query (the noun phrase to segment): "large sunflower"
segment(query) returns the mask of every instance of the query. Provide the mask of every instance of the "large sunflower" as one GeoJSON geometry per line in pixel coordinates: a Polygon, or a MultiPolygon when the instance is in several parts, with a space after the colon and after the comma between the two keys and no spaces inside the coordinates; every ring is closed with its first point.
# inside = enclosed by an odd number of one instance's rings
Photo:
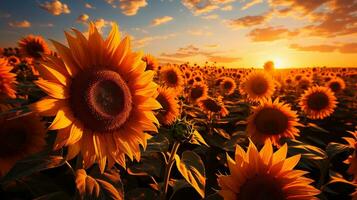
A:
{"type": "Polygon", "coordinates": [[[153,56],[149,54],[145,55],[142,59],[145,63],[146,61],[146,70],[150,70],[157,71],[158,69],[158,63],[157,59],[153,56]]]}
{"type": "Polygon", "coordinates": [[[259,153],[254,143],[250,142],[247,152],[246,152],[238,145],[236,146],[235,157],[235,161],[227,155],[228,166],[231,174],[226,176],[222,175],[218,176],[218,182],[221,188],[219,194],[224,197],[225,200],[284,200],[291,199],[305,200],[318,199],[314,196],[321,192],[309,184],[314,181],[303,176],[309,172],[292,169],[296,166],[300,159],[300,155],[297,155],[287,158],[287,144],[283,145],[277,152],[273,153],[272,143],[268,140],[259,153]]]}
{"type": "Polygon", "coordinates": [[[31,107],[43,116],[56,116],[49,128],[51,130],[59,130],[55,148],[60,148],[65,145],[69,147],[70,157],[74,156],[80,152],[83,156],[84,166],[88,167],[97,162],[103,173],[107,161],[110,168],[116,162],[125,167],[125,155],[132,159],[140,160],[140,151],[139,144],[146,148],[146,139],[144,131],[158,131],[154,123],[158,122],[152,110],[162,107],[155,99],[157,95],[157,86],[153,81],[154,71],[145,71],[146,64],[141,60],[142,55],[131,51],[128,37],[120,41],[119,29],[115,23],[107,39],[103,40],[92,22],[89,28],[89,38],[85,38],[79,31],[74,30],[76,37],[66,32],[69,48],[55,41],[53,43],[62,60],[53,56],[47,56],[40,69],[43,79],[36,82],[39,87],[49,95],[31,107]]]}
{"type": "Polygon", "coordinates": [[[232,92],[234,92],[236,88],[236,84],[234,80],[235,79],[233,79],[229,77],[224,77],[222,81],[220,82],[220,86],[221,92],[225,95],[230,95],[234,93],[232,92]]]}
{"type": "Polygon", "coordinates": [[[163,82],[166,86],[174,89],[179,93],[182,89],[182,87],[184,83],[184,78],[182,73],[180,69],[177,67],[169,65],[166,65],[161,71],[160,75],[163,82]]]}
{"type": "Polygon", "coordinates": [[[333,113],[335,108],[336,108],[337,104],[336,98],[334,94],[329,88],[321,86],[314,86],[305,91],[305,92],[302,96],[299,103],[301,107],[301,108],[306,114],[309,118],[314,119],[322,119],[329,116],[333,113]]]}
{"type": "Polygon", "coordinates": [[[264,144],[267,140],[271,140],[273,144],[278,145],[280,138],[284,137],[289,138],[293,138],[299,135],[299,130],[295,127],[301,124],[298,123],[298,117],[296,112],[291,110],[290,105],[282,103],[277,99],[273,100],[269,99],[261,101],[259,106],[253,108],[253,112],[248,118],[247,132],[255,143],[264,144]]]}
{"type": "Polygon", "coordinates": [[[176,119],[180,113],[179,110],[179,105],[177,100],[176,99],[175,91],[171,88],[158,87],[158,95],[156,99],[162,106],[162,109],[160,109],[157,115],[157,117],[160,123],[166,125],[171,125],[176,119]]]}
{"type": "Polygon", "coordinates": [[[246,95],[249,100],[257,102],[265,98],[269,98],[273,95],[275,88],[274,80],[273,80],[271,76],[261,71],[255,71],[251,73],[250,73],[241,83],[239,87],[241,94],[246,95]]]}
{"type": "Polygon", "coordinates": [[[50,54],[51,52],[47,44],[44,39],[40,36],[28,35],[20,40],[18,43],[18,44],[20,48],[20,52],[24,55],[33,58],[37,59],[42,58],[42,55],[40,54],[50,54]]]}
{"type": "Polygon", "coordinates": [[[26,116],[9,120],[1,116],[0,121],[0,177],[6,174],[18,160],[20,160],[31,154],[39,152],[46,144],[45,140],[46,132],[44,124],[39,117],[34,115],[35,114],[31,114],[26,116]]]}
{"type": "Polygon", "coordinates": [[[16,98],[16,93],[15,86],[17,82],[16,81],[16,74],[10,72],[12,71],[13,67],[9,65],[8,61],[4,58],[0,58],[0,99],[5,96],[5,97],[16,98]]]}
{"type": "Polygon", "coordinates": [[[329,81],[327,82],[326,86],[330,88],[334,93],[337,93],[344,90],[346,86],[345,81],[342,79],[338,77],[335,77],[333,78],[329,81]]]}
{"type": "Polygon", "coordinates": [[[344,162],[350,165],[348,169],[348,172],[353,175],[354,175],[354,180],[357,181],[357,131],[353,131],[355,132],[348,132],[354,137],[344,137],[343,139],[347,141],[349,145],[349,147],[353,149],[353,154],[344,162]]]}

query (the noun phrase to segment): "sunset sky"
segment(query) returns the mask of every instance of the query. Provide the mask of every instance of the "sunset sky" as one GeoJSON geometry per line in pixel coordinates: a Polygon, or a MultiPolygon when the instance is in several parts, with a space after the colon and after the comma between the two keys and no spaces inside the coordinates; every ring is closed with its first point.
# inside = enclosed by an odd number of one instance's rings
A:
{"type": "Polygon", "coordinates": [[[268,60],[273,60],[278,67],[342,66],[357,67],[357,0],[97,0],[0,0],[0,47],[15,46],[18,39],[28,34],[42,35],[45,39],[53,39],[65,42],[63,31],[74,27],[82,31],[86,31],[89,21],[94,21],[103,34],[107,34],[112,22],[117,22],[124,35],[131,35],[134,48],[154,55],[162,62],[188,62],[201,64],[208,61],[231,67],[260,67],[268,60]]]}

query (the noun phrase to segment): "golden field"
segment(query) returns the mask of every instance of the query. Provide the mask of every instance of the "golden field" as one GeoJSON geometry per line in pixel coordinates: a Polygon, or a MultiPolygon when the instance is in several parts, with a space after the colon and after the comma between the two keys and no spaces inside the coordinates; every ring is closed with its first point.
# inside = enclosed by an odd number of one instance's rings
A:
{"type": "Polygon", "coordinates": [[[202,66],[188,62],[183,64],[161,63],[152,55],[133,51],[128,37],[121,38],[117,25],[113,24],[110,33],[105,37],[98,31],[94,24],[90,24],[87,34],[74,29],[65,33],[67,43],[51,41],[56,50],[52,51],[42,36],[28,35],[18,41],[18,46],[1,48],[0,58],[0,199],[204,199],[357,199],[357,159],[356,155],[357,127],[357,69],[318,67],[287,69],[275,69],[273,62],[267,61],[262,68],[229,68],[209,62],[202,66]]]}

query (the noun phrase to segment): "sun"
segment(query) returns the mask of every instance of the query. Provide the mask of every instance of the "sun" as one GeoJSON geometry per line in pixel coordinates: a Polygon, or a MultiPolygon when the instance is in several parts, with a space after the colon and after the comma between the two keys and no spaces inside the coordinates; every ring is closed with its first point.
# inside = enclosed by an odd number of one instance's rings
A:
{"type": "Polygon", "coordinates": [[[284,63],[283,60],[280,58],[274,58],[273,60],[275,68],[283,68],[284,66],[283,67],[284,63]]]}

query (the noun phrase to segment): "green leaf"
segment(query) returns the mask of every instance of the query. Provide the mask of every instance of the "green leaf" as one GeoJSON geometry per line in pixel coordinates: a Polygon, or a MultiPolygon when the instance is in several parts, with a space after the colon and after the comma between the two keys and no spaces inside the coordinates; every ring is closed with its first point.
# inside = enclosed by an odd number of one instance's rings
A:
{"type": "Polygon", "coordinates": [[[160,177],[163,172],[164,161],[159,153],[146,153],[143,157],[142,155],[140,162],[132,164],[127,170],[130,175],[146,176],[153,176],[160,177]]]}
{"type": "Polygon", "coordinates": [[[31,174],[45,170],[58,167],[64,164],[67,161],[61,156],[34,156],[17,162],[15,165],[6,175],[1,181],[4,182],[20,178],[31,175],[31,174]]]}
{"type": "Polygon", "coordinates": [[[309,123],[305,126],[313,129],[314,129],[320,132],[328,133],[330,132],[325,129],[321,127],[316,124],[312,123],[309,123]]]}
{"type": "Polygon", "coordinates": [[[177,155],[175,155],[176,165],[178,170],[188,183],[200,194],[203,199],[205,195],[205,186],[206,182],[205,173],[205,169],[204,164],[199,155],[198,155],[192,151],[184,151],[181,158],[177,155]]]}
{"type": "Polygon", "coordinates": [[[168,150],[169,146],[169,141],[167,137],[162,134],[158,134],[154,136],[147,141],[147,147],[145,152],[151,153],[154,152],[166,152],[168,150]]]}
{"type": "Polygon", "coordinates": [[[195,144],[203,144],[207,146],[207,147],[209,146],[205,141],[201,134],[196,130],[193,132],[193,136],[190,142],[190,143],[195,144]]]}
{"type": "Polygon", "coordinates": [[[229,139],[227,140],[231,139],[230,135],[223,129],[218,128],[214,128],[214,132],[218,134],[224,138],[229,139]]]}
{"type": "Polygon", "coordinates": [[[326,148],[327,156],[328,154],[329,158],[332,158],[337,155],[341,153],[346,152],[350,150],[350,147],[348,145],[332,142],[331,143],[330,142],[326,148]]]}

